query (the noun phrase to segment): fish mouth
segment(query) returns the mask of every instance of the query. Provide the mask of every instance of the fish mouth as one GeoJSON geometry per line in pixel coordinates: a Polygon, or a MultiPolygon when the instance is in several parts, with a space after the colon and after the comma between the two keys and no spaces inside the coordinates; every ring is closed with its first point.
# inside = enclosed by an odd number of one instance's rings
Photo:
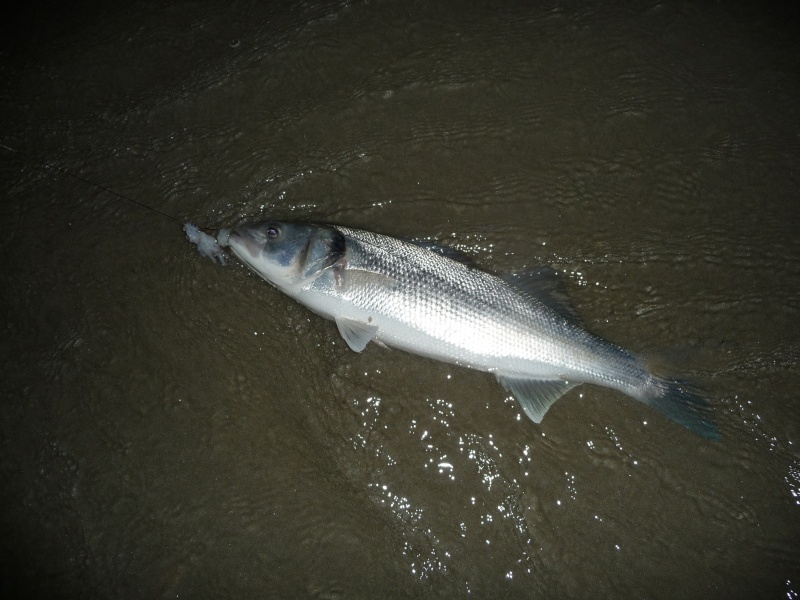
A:
{"type": "Polygon", "coordinates": [[[261,250],[261,244],[250,235],[248,231],[242,231],[238,228],[234,229],[221,229],[217,236],[217,241],[221,246],[230,248],[237,256],[244,260],[257,257],[261,250]]]}

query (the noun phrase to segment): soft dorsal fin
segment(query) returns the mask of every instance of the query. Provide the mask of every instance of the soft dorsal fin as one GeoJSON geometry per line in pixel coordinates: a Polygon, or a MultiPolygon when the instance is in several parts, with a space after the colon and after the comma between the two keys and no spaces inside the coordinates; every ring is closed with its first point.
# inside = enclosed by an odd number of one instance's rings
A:
{"type": "Polygon", "coordinates": [[[540,423],[548,409],[564,394],[579,383],[560,380],[540,380],[508,377],[498,375],[497,378],[500,384],[517,399],[526,415],[535,423],[540,423]]]}
{"type": "Polygon", "coordinates": [[[356,352],[361,352],[374,337],[378,331],[379,327],[340,317],[335,319],[336,324],[340,333],[350,348],[356,352]]]}
{"type": "Polygon", "coordinates": [[[580,323],[580,319],[569,298],[564,285],[556,270],[546,266],[541,266],[526,272],[509,274],[502,277],[504,281],[516,287],[537,300],[563,317],[575,323],[580,323]]]}

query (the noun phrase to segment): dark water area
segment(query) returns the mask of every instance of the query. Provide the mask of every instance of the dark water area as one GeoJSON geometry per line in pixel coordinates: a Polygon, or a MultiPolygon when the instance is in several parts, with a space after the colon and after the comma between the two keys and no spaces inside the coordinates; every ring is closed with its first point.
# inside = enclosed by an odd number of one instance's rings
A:
{"type": "Polygon", "coordinates": [[[2,310],[4,318],[0,420],[0,584],[4,597],[91,598],[797,598],[800,591],[800,209],[800,63],[797,10],[767,9],[760,3],[650,2],[603,3],[323,2],[192,2],[28,4],[0,26],[0,144],[2,191],[2,310]],[[583,385],[559,400],[539,426],[529,421],[491,376],[372,345],[360,355],[349,351],[333,324],[312,314],[236,264],[224,268],[201,257],[182,235],[180,222],[225,226],[267,217],[341,223],[400,237],[429,239],[465,252],[497,274],[548,264],[559,270],[585,326],[710,390],[723,440],[710,443],[615,391],[583,385]],[[168,218],[114,194],[151,206],[168,218]]]}

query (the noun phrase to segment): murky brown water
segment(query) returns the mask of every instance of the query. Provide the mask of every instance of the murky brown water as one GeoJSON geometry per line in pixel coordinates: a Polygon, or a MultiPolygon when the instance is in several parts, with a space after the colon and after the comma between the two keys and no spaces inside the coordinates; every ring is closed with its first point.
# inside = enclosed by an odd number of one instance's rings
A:
{"type": "Polygon", "coordinates": [[[458,597],[797,598],[800,588],[799,210],[800,123],[796,13],[764,13],[760,4],[630,2],[618,9],[583,2],[468,6],[460,2],[178,3],[38,10],[2,26],[0,141],[38,160],[0,149],[4,333],[0,446],[2,591],[52,597],[121,598],[458,597]],[[712,388],[723,440],[711,444],[616,392],[583,385],[557,403],[540,427],[528,422],[491,376],[372,346],[360,356],[349,351],[330,322],[320,320],[238,266],[222,268],[200,257],[171,220],[55,170],[61,168],[178,218],[212,226],[269,216],[339,222],[398,236],[429,238],[464,249],[497,273],[546,263],[564,270],[569,290],[587,327],[633,350],[664,358],[712,388]]]}

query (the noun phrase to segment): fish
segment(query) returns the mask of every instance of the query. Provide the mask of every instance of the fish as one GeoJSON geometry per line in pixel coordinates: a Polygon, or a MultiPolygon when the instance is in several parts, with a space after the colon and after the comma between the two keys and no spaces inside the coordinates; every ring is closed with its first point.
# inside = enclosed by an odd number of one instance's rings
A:
{"type": "Polygon", "coordinates": [[[217,245],[228,248],[241,262],[274,287],[322,317],[333,320],[346,344],[355,352],[362,352],[370,342],[434,359],[493,374],[502,387],[518,401],[525,415],[538,425],[555,401],[580,384],[592,384],[616,390],[645,404],[708,440],[721,439],[710,402],[697,387],[681,379],[653,374],[635,354],[584,329],[554,270],[546,266],[527,273],[501,277],[478,267],[449,249],[339,225],[265,220],[218,231],[217,245]]]}

